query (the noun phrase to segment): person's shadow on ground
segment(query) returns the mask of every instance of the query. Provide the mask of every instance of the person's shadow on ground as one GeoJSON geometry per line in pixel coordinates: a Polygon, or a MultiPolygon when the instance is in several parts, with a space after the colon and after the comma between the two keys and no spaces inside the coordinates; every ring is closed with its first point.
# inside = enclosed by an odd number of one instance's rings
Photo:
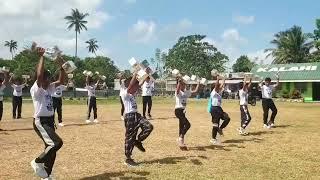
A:
{"type": "Polygon", "coordinates": [[[132,171],[134,172],[128,171],[122,171],[118,172],[108,172],[101,174],[96,175],[88,177],[82,178],[79,180],[110,180],[115,178],[123,180],[146,180],[148,175],[150,174],[150,172],[142,171],[132,171]]]}

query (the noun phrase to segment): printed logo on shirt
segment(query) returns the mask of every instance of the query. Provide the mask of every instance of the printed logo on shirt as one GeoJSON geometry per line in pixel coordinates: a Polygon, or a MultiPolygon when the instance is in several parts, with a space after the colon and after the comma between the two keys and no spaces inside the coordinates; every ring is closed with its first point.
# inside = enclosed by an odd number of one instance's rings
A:
{"type": "Polygon", "coordinates": [[[137,105],[135,100],[134,97],[130,97],[130,99],[129,99],[131,103],[132,107],[132,109],[137,109],[137,105]]]}
{"type": "Polygon", "coordinates": [[[45,98],[48,103],[47,106],[46,105],[48,111],[53,111],[53,107],[52,98],[50,95],[45,95],[45,98]]]}

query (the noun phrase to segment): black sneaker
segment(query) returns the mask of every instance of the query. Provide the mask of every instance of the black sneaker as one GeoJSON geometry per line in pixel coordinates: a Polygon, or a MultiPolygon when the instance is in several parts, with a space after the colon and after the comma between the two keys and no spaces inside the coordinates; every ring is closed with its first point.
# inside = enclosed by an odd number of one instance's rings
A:
{"type": "Polygon", "coordinates": [[[219,135],[221,136],[225,135],[223,133],[223,131],[220,127],[218,130],[219,135]]]}
{"type": "Polygon", "coordinates": [[[146,151],[141,142],[140,141],[136,141],[135,144],[135,145],[140,151],[145,152],[146,151]]]}
{"type": "Polygon", "coordinates": [[[137,164],[133,159],[126,159],[124,163],[126,165],[130,167],[134,167],[139,166],[138,162],[137,164]]]}

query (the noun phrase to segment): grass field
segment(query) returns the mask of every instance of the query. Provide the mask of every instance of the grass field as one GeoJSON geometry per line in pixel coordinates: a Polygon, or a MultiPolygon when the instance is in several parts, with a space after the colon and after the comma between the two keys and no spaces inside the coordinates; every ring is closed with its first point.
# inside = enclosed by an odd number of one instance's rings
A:
{"type": "MultiPolygon", "coordinates": [[[[250,135],[245,137],[238,135],[236,129],[239,125],[240,112],[237,102],[225,102],[222,107],[231,116],[231,122],[225,131],[225,135],[222,140],[224,147],[219,148],[210,145],[211,130],[212,126],[210,117],[206,110],[206,101],[190,100],[187,109],[187,114],[192,126],[186,137],[186,142],[189,147],[189,151],[181,151],[177,146],[176,141],[178,134],[178,121],[173,114],[174,99],[155,99],[152,113],[155,119],[151,121],[154,126],[154,131],[145,143],[147,153],[142,153],[134,149],[134,157],[142,166],[135,168],[128,168],[123,164],[124,156],[124,123],[120,120],[119,111],[120,106],[117,101],[98,101],[98,115],[100,123],[96,125],[88,125],[84,124],[86,109],[85,101],[65,104],[64,109],[64,121],[66,126],[57,130],[64,141],[64,145],[58,154],[54,170],[56,179],[201,179],[320,179],[320,104],[285,103],[276,102],[279,111],[276,121],[277,127],[271,130],[262,129],[262,109],[260,103],[249,109],[253,118],[249,129],[250,135]]],[[[0,179],[38,179],[33,173],[29,163],[34,158],[43,150],[43,143],[37,136],[32,127],[32,118],[33,108],[31,103],[25,103],[23,107],[23,120],[11,120],[11,104],[5,103],[5,111],[3,120],[0,124],[0,151],[0,179]]]]}

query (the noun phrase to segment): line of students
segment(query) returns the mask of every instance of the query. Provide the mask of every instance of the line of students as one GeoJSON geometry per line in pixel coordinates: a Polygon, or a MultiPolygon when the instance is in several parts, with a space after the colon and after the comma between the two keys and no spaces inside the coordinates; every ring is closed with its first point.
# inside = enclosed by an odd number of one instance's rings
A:
{"type": "MultiPolygon", "coordinates": [[[[36,159],[32,160],[31,165],[35,173],[42,178],[50,178],[55,160],[57,151],[62,147],[63,143],[62,139],[56,134],[54,126],[54,111],[52,95],[60,85],[64,83],[64,79],[65,73],[62,67],[62,59],[60,59],[59,64],[60,73],[57,81],[51,83],[50,72],[45,70],[43,54],[45,50],[41,48],[38,51],[40,58],[37,68],[37,72],[36,80],[30,91],[32,97],[34,108],[34,129],[39,136],[43,141],[45,145],[45,150],[36,159]]],[[[150,135],[153,130],[153,125],[142,115],[138,112],[136,98],[137,91],[144,82],[138,82],[136,73],[133,76],[124,80],[120,93],[120,96],[123,103],[124,109],[125,139],[125,164],[129,166],[134,166],[138,165],[132,158],[132,152],[135,146],[142,152],[146,151],[142,142],[150,135]]],[[[224,78],[220,85],[220,78],[219,75],[210,95],[210,102],[209,107],[211,113],[213,126],[212,131],[212,138],[211,143],[218,144],[217,134],[223,135],[223,129],[226,128],[230,121],[229,115],[223,111],[221,94],[224,87],[224,78]],[[223,121],[220,126],[221,119],[223,121]]],[[[176,92],[176,100],[175,113],[179,121],[179,135],[178,144],[181,149],[187,148],[184,142],[184,137],[190,127],[190,123],[185,116],[185,110],[187,103],[187,99],[192,93],[196,93],[199,89],[199,82],[194,90],[188,89],[186,85],[182,80],[178,80],[176,92]]],[[[98,84],[94,84],[87,76],[87,87],[89,95],[88,103],[89,113],[92,109],[96,110],[95,94],[94,90],[98,84]]],[[[261,86],[266,91],[271,90],[271,96],[272,91],[275,86],[271,86],[266,80],[266,84],[261,86]]],[[[264,106],[272,107],[271,100],[267,100],[264,106]]],[[[243,91],[246,92],[248,86],[245,80],[243,91]]],[[[240,108],[245,109],[246,103],[242,102],[240,108]]],[[[274,123],[274,116],[273,116],[269,123],[274,123]]],[[[242,94],[242,97],[247,98],[247,94],[242,94]]],[[[244,122],[247,126],[249,122],[244,122]]],[[[94,113],[95,118],[98,116],[94,113]]]]}

